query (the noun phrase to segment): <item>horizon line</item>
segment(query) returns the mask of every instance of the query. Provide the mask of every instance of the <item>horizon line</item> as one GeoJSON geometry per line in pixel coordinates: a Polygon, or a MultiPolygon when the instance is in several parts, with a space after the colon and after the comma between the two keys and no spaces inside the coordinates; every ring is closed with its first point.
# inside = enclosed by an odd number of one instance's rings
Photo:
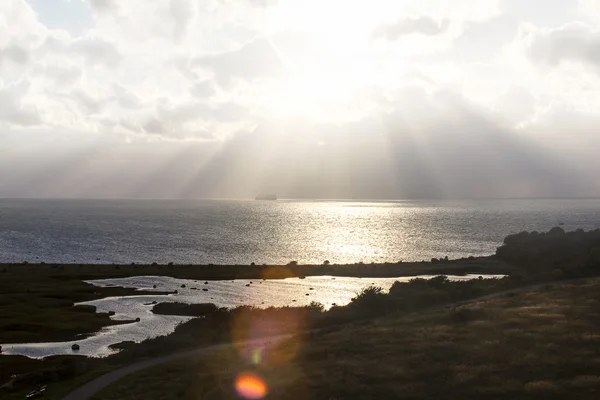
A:
{"type": "MultiPolygon", "coordinates": [[[[509,200],[600,200],[600,196],[586,196],[558,197],[534,196],[532,197],[436,197],[412,198],[327,198],[301,197],[279,198],[273,201],[312,201],[367,202],[401,202],[424,201],[486,201],[509,200]]],[[[195,201],[264,201],[262,200],[257,200],[253,197],[0,197],[0,200],[56,200],[104,200],[108,201],[113,200],[152,200],[195,201]]]]}

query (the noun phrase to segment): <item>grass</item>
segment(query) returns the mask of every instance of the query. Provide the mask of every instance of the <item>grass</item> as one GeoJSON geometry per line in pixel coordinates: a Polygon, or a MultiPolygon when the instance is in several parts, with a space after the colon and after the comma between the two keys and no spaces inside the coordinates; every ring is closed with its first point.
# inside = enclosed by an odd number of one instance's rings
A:
{"type": "Polygon", "coordinates": [[[590,279],[584,283],[546,286],[538,290],[443,311],[431,311],[406,315],[394,314],[332,330],[303,335],[268,349],[261,363],[254,364],[234,347],[228,347],[199,358],[169,364],[153,370],[142,371],[119,382],[98,395],[95,399],[206,399],[239,398],[234,389],[236,376],[242,371],[251,370],[262,376],[269,388],[269,398],[288,399],[403,398],[442,398],[453,399],[476,398],[594,398],[600,391],[600,279],[590,279]]]}

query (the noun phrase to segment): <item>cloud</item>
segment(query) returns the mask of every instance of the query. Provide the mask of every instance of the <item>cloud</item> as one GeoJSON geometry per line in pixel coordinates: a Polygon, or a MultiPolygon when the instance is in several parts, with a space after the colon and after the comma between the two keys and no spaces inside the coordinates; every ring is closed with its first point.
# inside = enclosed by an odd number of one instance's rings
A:
{"type": "MultiPolygon", "coordinates": [[[[541,125],[529,126],[525,134],[513,129],[487,110],[448,90],[427,91],[418,87],[408,87],[385,95],[394,109],[358,120],[341,124],[315,124],[306,120],[274,122],[263,121],[254,129],[242,129],[229,140],[219,141],[207,130],[198,127],[193,133],[204,142],[140,141],[130,145],[96,137],[91,147],[53,154],[44,154],[45,148],[32,139],[16,156],[36,160],[29,171],[16,171],[30,193],[62,195],[56,188],[74,188],[68,192],[87,197],[251,197],[262,191],[273,191],[284,197],[327,198],[459,198],[496,197],[593,195],[600,193],[600,181],[590,168],[599,168],[592,148],[582,153],[582,147],[566,137],[559,151],[549,142],[541,146],[535,137],[550,132],[559,133],[574,127],[568,123],[579,116],[556,112],[543,116],[541,125]],[[74,169],[86,176],[83,181],[74,169]],[[422,118],[423,112],[429,113],[429,118],[422,118]],[[552,125],[562,125],[550,130],[552,125]]],[[[183,105],[166,107],[144,123],[144,129],[155,138],[178,134],[172,129],[178,124],[193,121],[197,113],[207,115],[215,111],[195,105],[187,108],[183,105]]],[[[575,128],[593,131],[598,122],[596,116],[575,128]]]]}
{"type": "Polygon", "coordinates": [[[586,24],[579,22],[575,22],[567,24],[555,29],[548,29],[546,30],[531,28],[524,34],[527,45],[527,51],[529,56],[532,60],[552,66],[556,66],[565,61],[579,61],[598,68],[600,67],[600,31],[586,24]]]}
{"type": "Polygon", "coordinates": [[[83,74],[83,70],[79,67],[75,65],[68,66],[56,65],[46,65],[44,72],[44,76],[50,79],[54,82],[56,86],[61,87],[67,87],[75,83],[83,74]]]}
{"type": "Polygon", "coordinates": [[[82,107],[86,115],[96,114],[102,111],[106,104],[105,100],[93,97],[88,93],[81,89],[76,89],[69,93],[66,97],[82,107]]]}
{"type": "Polygon", "coordinates": [[[107,67],[113,67],[119,64],[122,58],[120,53],[112,43],[104,38],[91,36],[88,36],[76,39],[70,46],[70,50],[75,54],[82,56],[86,61],[88,65],[93,66],[101,65],[107,67]]]}
{"type": "Polygon", "coordinates": [[[279,0],[247,0],[250,4],[261,7],[269,7],[273,6],[277,4],[279,0]]]}
{"type": "Polygon", "coordinates": [[[23,126],[31,126],[41,124],[41,118],[37,109],[32,105],[27,103],[24,98],[29,91],[30,85],[29,81],[22,81],[14,85],[2,88],[0,88],[0,127],[4,122],[10,125],[23,126]]]}
{"type": "Polygon", "coordinates": [[[235,6],[240,4],[238,3],[245,3],[255,7],[266,8],[274,6],[278,4],[279,0],[218,0],[221,5],[226,6],[235,6]]]}
{"type": "Polygon", "coordinates": [[[394,110],[380,115],[338,125],[312,124],[306,121],[278,124],[264,122],[252,131],[241,131],[221,148],[192,180],[187,190],[179,195],[186,197],[249,197],[260,191],[273,191],[289,197],[326,198],[454,198],[544,196],[568,196],[572,193],[598,194],[600,182],[586,170],[575,169],[572,162],[576,154],[587,159],[592,154],[582,154],[575,146],[558,154],[548,146],[540,147],[490,113],[455,93],[448,91],[427,92],[418,88],[408,88],[394,94],[394,110]],[[422,111],[430,113],[430,118],[422,119],[422,111]]]}
{"type": "Polygon", "coordinates": [[[16,44],[11,44],[0,50],[0,64],[3,59],[17,63],[15,64],[23,65],[28,62],[30,58],[30,54],[25,48],[20,46],[16,44]]]}
{"type": "Polygon", "coordinates": [[[208,98],[215,94],[216,92],[215,88],[211,80],[207,80],[195,83],[190,89],[190,92],[194,97],[199,98],[208,98]]]}
{"type": "Polygon", "coordinates": [[[176,40],[180,40],[187,34],[190,27],[195,18],[196,9],[194,3],[190,0],[171,0],[169,4],[169,14],[171,17],[173,24],[173,35],[176,40]]]}
{"type": "MultiPolygon", "coordinates": [[[[87,0],[91,17],[79,31],[66,26],[77,14],[60,16],[63,30],[51,28],[51,14],[41,1],[10,0],[0,3],[0,145],[13,161],[26,158],[36,162],[16,171],[11,188],[22,187],[21,196],[35,194],[126,197],[130,196],[249,197],[263,191],[274,191],[284,197],[381,198],[422,197],[502,197],[599,194],[600,165],[594,154],[600,104],[598,28],[593,19],[597,1],[580,0],[588,15],[580,15],[575,23],[575,5],[565,0],[547,1],[542,16],[534,6],[515,0],[426,0],[351,2],[235,0],[87,0]]],[[[0,183],[0,196],[8,192],[0,183]]]]}
{"type": "Polygon", "coordinates": [[[518,86],[514,86],[507,89],[496,101],[494,105],[494,110],[501,116],[505,118],[513,127],[525,122],[534,116],[535,114],[536,99],[529,91],[522,87],[518,86]]]}
{"type": "Polygon", "coordinates": [[[175,138],[184,139],[204,139],[208,136],[215,137],[217,132],[224,129],[227,125],[239,123],[249,116],[248,110],[239,104],[228,102],[220,103],[187,102],[178,104],[160,104],[153,110],[142,124],[141,128],[148,133],[161,136],[167,139],[175,138]]]}
{"type": "Polygon", "coordinates": [[[257,38],[252,41],[247,43],[240,48],[232,51],[202,56],[195,58],[193,62],[194,66],[204,67],[213,71],[217,79],[221,85],[228,85],[234,77],[248,80],[256,78],[273,78],[282,77],[285,73],[286,69],[283,63],[267,39],[263,38],[257,38]]]}
{"type": "Polygon", "coordinates": [[[380,26],[374,31],[372,36],[375,38],[384,38],[391,41],[396,40],[403,36],[414,34],[419,34],[427,36],[433,36],[438,35],[447,31],[450,24],[448,20],[442,20],[438,21],[426,16],[419,17],[402,19],[392,24],[380,26]]]}
{"type": "Polygon", "coordinates": [[[103,13],[112,12],[116,10],[118,6],[116,0],[88,0],[93,10],[98,13],[103,13]]]}
{"type": "Polygon", "coordinates": [[[595,0],[577,0],[578,11],[580,16],[590,19],[593,19],[600,22],[600,3],[595,0]]]}
{"type": "Polygon", "coordinates": [[[119,106],[125,109],[134,110],[142,108],[144,105],[144,101],[136,94],[127,88],[117,83],[114,87],[114,97],[113,99],[117,102],[119,106]]]}

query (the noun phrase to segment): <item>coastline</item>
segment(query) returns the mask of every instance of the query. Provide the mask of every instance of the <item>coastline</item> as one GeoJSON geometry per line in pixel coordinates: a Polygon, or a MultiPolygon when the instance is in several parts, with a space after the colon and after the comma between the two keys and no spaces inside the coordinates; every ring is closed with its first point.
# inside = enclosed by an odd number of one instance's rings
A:
{"type": "Polygon", "coordinates": [[[27,263],[0,263],[0,272],[16,271],[26,273],[46,275],[50,273],[54,279],[69,280],[88,280],[110,278],[119,278],[139,276],[169,276],[174,278],[216,280],[247,279],[280,279],[307,276],[327,275],[336,276],[381,278],[386,277],[403,277],[417,275],[438,275],[442,274],[457,275],[485,273],[510,273],[515,267],[498,259],[493,255],[481,257],[465,258],[454,260],[444,260],[413,262],[361,263],[347,264],[303,264],[269,265],[173,264],[86,264],[71,263],[67,264],[27,263]]]}

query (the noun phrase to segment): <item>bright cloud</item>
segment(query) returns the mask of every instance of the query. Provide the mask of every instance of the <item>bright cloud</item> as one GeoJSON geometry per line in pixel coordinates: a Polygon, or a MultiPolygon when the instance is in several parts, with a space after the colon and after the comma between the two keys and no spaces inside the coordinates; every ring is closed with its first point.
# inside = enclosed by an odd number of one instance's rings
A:
{"type": "Polygon", "coordinates": [[[506,196],[600,194],[600,181],[588,171],[599,166],[588,149],[597,142],[595,129],[600,117],[600,11],[596,1],[535,0],[526,4],[512,0],[375,0],[367,2],[334,0],[129,0],[2,0],[0,6],[0,145],[9,154],[2,163],[27,156],[37,161],[9,177],[0,176],[0,196],[74,195],[79,196],[250,196],[273,185],[284,196],[344,197],[503,196],[495,190],[504,187],[506,196]],[[162,176],[155,187],[147,185],[153,174],[162,176]],[[66,173],[70,166],[80,172],[66,173]],[[543,15],[534,11],[543,5],[543,15]]]}

